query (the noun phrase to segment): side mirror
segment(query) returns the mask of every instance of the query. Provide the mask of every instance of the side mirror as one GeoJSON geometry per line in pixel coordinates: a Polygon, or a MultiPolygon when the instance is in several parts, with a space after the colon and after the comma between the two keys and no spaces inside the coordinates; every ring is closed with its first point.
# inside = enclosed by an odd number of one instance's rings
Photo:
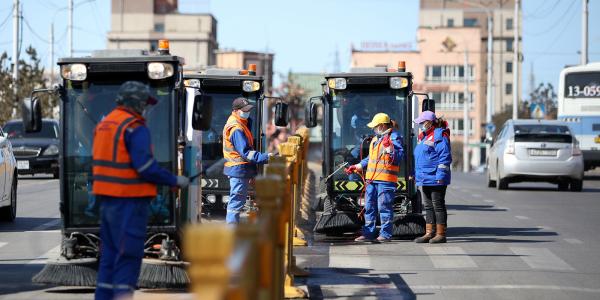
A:
{"type": "Polygon", "coordinates": [[[192,128],[195,130],[201,130],[201,131],[210,129],[211,125],[212,117],[212,110],[213,102],[211,96],[201,95],[196,95],[194,98],[193,110],[192,115],[192,128]]]}
{"type": "Polygon", "coordinates": [[[275,109],[274,122],[276,126],[281,127],[287,127],[289,121],[288,104],[283,102],[279,102],[275,104],[275,109]]]}
{"type": "Polygon", "coordinates": [[[494,143],[494,138],[490,136],[490,137],[485,139],[485,143],[487,143],[491,145],[495,144],[494,143]]]}
{"type": "Polygon", "coordinates": [[[36,97],[31,98],[26,98],[23,100],[21,109],[24,129],[26,133],[40,132],[42,128],[42,113],[40,100],[36,97]]]}
{"type": "Polygon", "coordinates": [[[317,105],[311,100],[316,99],[321,99],[320,95],[315,97],[311,97],[305,106],[305,124],[307,128],[313,128],[317,126],[317,105]]]}
{"type": "Polygon", "coordinates": [[[421,111],[430,111],[435,112],[435,100],[433,99],[427,98],[425,99],[424,99],[422,103],[422,107],[421,111]]]}

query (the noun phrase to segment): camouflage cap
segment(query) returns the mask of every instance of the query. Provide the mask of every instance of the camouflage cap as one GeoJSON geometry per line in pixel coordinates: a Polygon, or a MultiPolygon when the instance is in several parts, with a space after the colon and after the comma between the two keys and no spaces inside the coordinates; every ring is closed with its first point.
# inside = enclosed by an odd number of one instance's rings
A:
{"type": "Polygon", "coordinates": [[[125,104],[126,102],[135,101],[137,102],[142,101],[146,101],[146,104],[150,105],[154,105],[158,102],[156,98],[152,97],[150,91],[149,87],[145,84],[141,82],[137,81],[127,81],[120,86],[118,93],[117,99],[117,103],[121,104],[125,104]]]}

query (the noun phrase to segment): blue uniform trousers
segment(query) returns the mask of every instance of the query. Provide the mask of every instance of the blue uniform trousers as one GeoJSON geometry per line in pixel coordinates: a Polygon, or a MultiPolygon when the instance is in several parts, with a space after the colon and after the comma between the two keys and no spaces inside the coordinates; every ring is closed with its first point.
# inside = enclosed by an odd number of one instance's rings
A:
{"type": "Polygon", "coordinates": [[[111,299],[131,295],[135,290],[140,272],[143,256],[149,205],[151,198],[121,198],[102,196],[96,196],[100,204],[101,223],[100,227],[101,247],[101,252],[95,299],[111,299]]]}
{"type": "Polygon", "coordinates": [[[381,225],[379,236],[388,239],[392,237],[393,227],[393,211],[394,193],[397,187],[397,184],[392,182],[374,181],[367,185],[365,200],[365,224],[363,228],[363,234],[366,238],[373,239],[376,237],[376,224],[378,211],[381,225]]]}
{"type": "Polygon", "coordinates": [[[230,177],[230,190],[229,201],[227,205],[226,220],[226,224],[238,224],[240,219],[240,214],[242,211],[247,198],[249,185],[249,178],[230,177]]]}

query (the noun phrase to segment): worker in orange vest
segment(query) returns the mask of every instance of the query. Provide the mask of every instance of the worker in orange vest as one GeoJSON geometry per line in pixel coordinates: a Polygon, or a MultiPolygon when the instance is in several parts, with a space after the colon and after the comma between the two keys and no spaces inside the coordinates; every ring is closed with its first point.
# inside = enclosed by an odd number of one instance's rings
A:
{"type": "Polygon", "coordinates": [[[101,210],[100,230],[101,246],[99,269],[95,299],[119,299],[131,297],[136,287],[143,257],[149,206],[151,200],[157,196],[157,185],[185,188],[189,183],[189,178],[182,176],[176,176],[159,166],[153,155],[149,130],[142,115],[147,106],[156,104],[157,100],[151,96],[148,86],[138,81],[128,81],[121,85],[116,101],[118,106],[99,123],[95,129],[93,143],[93,192],[100,204],[101,210]]]}
{"type": "Polygon", "coordinates": [[[274,155],[271,153],[262,153],[255,150],[254,145],[254,138],[251,131],[252,125],[251,112],[254,107],[245,97],[237,97],[232,104],[232,112],[225,125],[223,131],[223,154],[226,161],[224,167],[224,175],[228,176],[230,180],[230,194],[229,201],[227,205],[226,223],[231,224],[235,224],[239,223],[239,216],[246,201],[250,181],[258,174],[257,165],[267,163],[269,158],[274,155]]]}

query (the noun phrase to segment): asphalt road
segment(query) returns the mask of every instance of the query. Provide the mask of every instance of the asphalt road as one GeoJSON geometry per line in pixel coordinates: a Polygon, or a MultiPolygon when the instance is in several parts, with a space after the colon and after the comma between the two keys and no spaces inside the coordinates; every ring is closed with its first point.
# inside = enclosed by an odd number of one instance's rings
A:
{"type": "MultiPolygon", "coordinates": [[[[511,190],[499,191],[485,187],[483,175],[455,173],[447,198],[449,213],[449,243],[441,245],[421,245],[406,241],[396,241],[386,244],[359,244],[349,241],[329,241],[318,235],[310,247],[296,248],[298,265],[308,268],[312,275],[305,279],[297,278],[296,282],[308,291],[313,299],[500,299],[600,299],[600,238],[600,175],[584,181],[584,192],[557,192],[555,186],[535,183],[511,185],[511,190]]],[[[0,299],[93,299],[92,289],[41,286],[31,284],[31,277],[41,269],[46,258],[56,254],[60,242],[58,202],[58,181],[45,178],[22,177],[19,182],[17,218],[14,223],[0,223],[0,299]]],[[[177,298],[190,298],[180,294],[177,298]]]]}

